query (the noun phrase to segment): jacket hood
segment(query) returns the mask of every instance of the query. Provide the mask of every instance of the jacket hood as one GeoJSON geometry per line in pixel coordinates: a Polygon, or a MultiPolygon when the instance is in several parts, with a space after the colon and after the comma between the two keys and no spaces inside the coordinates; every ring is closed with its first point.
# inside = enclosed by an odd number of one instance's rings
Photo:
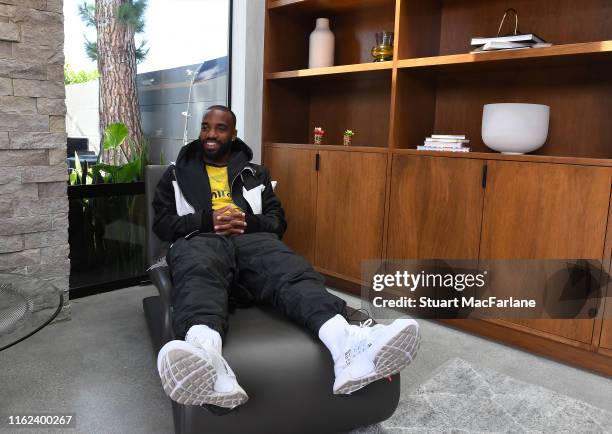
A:
{"type": "MultiPolygon", "coordinates": [[[[232,142],[230,162],[228,164],[232,166],[244,166],[253,159],[253,152],[249,146],[239,138],[237,138],[232,142]]],[[[203,158],[203,148],[200,139],[197,139],[182,147],[177,157],[175,165],[178,167],[188,165],[192,159],[196,159],[201,162],[203,158]]]]}
{"type": "MultiPolygon", "coordinates": [[[[198,139],[184,146],[179,153],[175,165],[174,176],[188,202],[196,209],[210,209],[212,205],[210,201],[211,194],[209,180],[204,168],[203,153],[203,148],[200,140],[198,139]]],[[[228,163],[228,177],[230,182],[230,186],[233,186],[233,181],[245,170],[255,171],[248,165],[253,156],[252,150],[240,139],[235,139],[232,143],[230,159],[228,163]]],[[[235,203],[239,206],[247,207],[246,203],[235,203]]],[[[240,200],[239,195],[235,200],[240,200]]]]}

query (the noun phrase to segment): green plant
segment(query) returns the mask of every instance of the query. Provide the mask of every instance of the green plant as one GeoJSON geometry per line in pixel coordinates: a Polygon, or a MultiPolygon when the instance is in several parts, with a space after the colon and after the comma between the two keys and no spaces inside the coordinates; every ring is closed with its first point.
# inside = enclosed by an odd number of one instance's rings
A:
{"type": "Polygon", "coordinates": [[[355,135],[355,132],[352,130],[348,129],[342,134],[347,137],[351,137],[355,135]]]}
{"type": "Polygon", "coordinates": [[[129,137],[129,130],[125,124],[118,122],[108,126],[104,132],[103,150],[111,152],[113,164],[108,164],[99,162],[89,167],[84,171],[77,154],[75,152],[75,169],[70,173],[69,177],[70,185],[82,184],[105,183],[127,183],[139,181],[143,179],[144,168],[148,162],[148,144],[145,140],[139,150],[129,137]],[[117,160],[120,153],[129,161],[124,164],[118,165],[117,160]],[[131,160],[127,155],[122,146],[126,140],[130,149],[131,160]]]}
{"type": "Polygon", "coordinates": [[[97,70],[89,71],[81,70],[76,72],[68,63],[64,67],[64,81],[66,85],[83,83],[95,80],[99,77],[99,73],[97,70]]]}

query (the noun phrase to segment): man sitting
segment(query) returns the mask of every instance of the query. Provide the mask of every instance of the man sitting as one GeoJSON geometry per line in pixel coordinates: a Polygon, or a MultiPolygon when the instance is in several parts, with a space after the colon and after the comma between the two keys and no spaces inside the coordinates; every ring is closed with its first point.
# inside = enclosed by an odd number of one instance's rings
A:
{"type": "Polygon", "coordinates": [[[286,227],[283,209],[273,190],[268,172],[263,166],[250,163],[253,154],[250,148],[236,136],[236,119],[234,113],[225,106],[211,106],[203,117],[199,139],[182,148],[174,165],[170,166],[158,184],[153,204],[155,215],[153,229],[160,239],[173,243],[166,256],[173,282],[173,328],[178,339],[167,343],[158,354],[158,369],[165,392],[178,403],[190,405],[208,404],[228,408],[243,404],[248,398],[222,354],[222,341],[228,329],[228,304],[236,288],[246,288],[247,293],[255,302],[269,304],[291,320],[305,327],[321,340],[329,350],[334,362],[335,379],[332,390],[334,394],[349,394],[377,380],[396,373],[411,362],[418,348],[419,326],[413,319],[399,319],[387,326],[349,325],[344,316],[346,304],[343,300],[327,292],[323,279],[304,258],[296,254],[280,241],[286,227]]]}

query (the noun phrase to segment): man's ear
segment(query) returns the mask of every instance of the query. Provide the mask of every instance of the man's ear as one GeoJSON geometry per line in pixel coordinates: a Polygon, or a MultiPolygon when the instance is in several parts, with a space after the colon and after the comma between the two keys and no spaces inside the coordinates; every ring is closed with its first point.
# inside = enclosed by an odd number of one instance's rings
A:
{"type": "Polygon", "coordinates": [[[236,128],[233,132],[232,136],[232,140],[236,140],[237,138],[237,131],[236,128]]]}

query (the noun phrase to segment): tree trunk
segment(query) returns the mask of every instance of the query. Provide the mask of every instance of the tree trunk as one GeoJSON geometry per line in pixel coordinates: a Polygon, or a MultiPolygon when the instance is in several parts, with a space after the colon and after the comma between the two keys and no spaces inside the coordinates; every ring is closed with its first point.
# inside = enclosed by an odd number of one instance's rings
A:
{"type": "MultiPolygon", "coordinates": [[[[140,151],[142,138],[141,121],[138,98],[136,76],[137,72],[135,50],[134,29],[120,22],[117,17],[117,12],[120,5],[132,0],[95,0],[96,19],[99,80],[99,108],[101,137],[104,138],[104,131],[108,125],[117,122],[121,122],[128,126],[130,137],[140,151]]],[[[126,157],[119,151],[115,162],[112,151],[104,151],[101,145],[102,161],[109,163],[126,163],[126,157]]],[[[126,155],[131,156],[131,151],[126,140],[123,146],[126,155]]]]}

